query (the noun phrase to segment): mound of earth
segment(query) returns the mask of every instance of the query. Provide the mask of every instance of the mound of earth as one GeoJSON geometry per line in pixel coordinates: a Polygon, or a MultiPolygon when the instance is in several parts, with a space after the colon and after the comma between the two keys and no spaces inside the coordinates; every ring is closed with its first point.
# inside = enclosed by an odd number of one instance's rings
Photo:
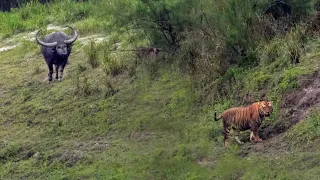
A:
{"type": "Polygon", "coordinates": [[[288,119],[289,120],[291,125],[293,125],[304,119],[306,116],[309,108],[313,107],[320,106],[320,74],[318,71],[314,73],[313,74],[301,77],[299,81],[299,89],[284,96],[283,102],[281,106],[285,111],[284,115],[284,119],[288,119]]]}

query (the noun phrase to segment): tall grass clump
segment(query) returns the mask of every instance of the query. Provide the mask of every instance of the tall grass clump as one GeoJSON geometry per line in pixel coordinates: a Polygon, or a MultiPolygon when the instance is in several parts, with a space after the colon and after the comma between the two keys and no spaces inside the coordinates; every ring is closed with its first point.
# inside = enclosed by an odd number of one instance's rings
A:
{"type": "Polygon", "coordinates": [[[2,12],[4,13],[0,13],[0,19],[1,17],[0,26],[0,36],[5,37],[3,38],[8,37],[16,32],[21,31],[24,29],[24,24],[23,26],[22,21],[20,18],[18,14],[10,14],[6,12],[2,12]]]}
{"type": "Polygon", "coordinates": [[[274,72],[290,66],[290,65],[299,63],[301,54],[303,53],[303,49],[305,41],[305,26],[299,26],[296,28],[292,29],[289,33],[284,36],[279,37],[279,36],[273,39],[268,43],[261,43],[260,47],[258,47],[257,51],[258,55],[261,65],[265,66],[272,64],[269,70],[274,72]]]}
{"type": "Polygon", "coordinates": [[[96,19],[98,18],[91,17],[89,17],[82,20],[76,21],[74,24],[74,25],[77,29],[78,33],[82,35],[80,36],[85,36],[87,34],[99,33],[103,34],[105,29],[106,29],[106,22],[96,19]]]}
{"type": "Polygon", "coordinates": [[[293,22],[297,22],[306,20],[311,14],[315,13],[315,9],[316,10],[314,6],[315,4],[315,0],[287,0],[283,2],[286,2],[292,6],[292,13],[291,18],[293,22]]]}
{"type": "Polygon", "coordinates": [[[10,143],[5,147],[0,150],[0,161],[4,162],[11,159],[15,159],[17,155],[18,155],[22,148],[22,144],[19,142],[12,142],[10,143]]]}
{"type": "Polygon", "coordinates": [[[94,69],[98,67],[99,67],[99,58],[98,60],[99,52],[98,45],[95,45],[97,44],[93,41],[90,41],[89,47],[87,47],[86,51],[85,51],[88,57],[88,60],[87,61],[90,66],[94,69]]]}
{"type": "Polygon", "coordinates": [[[47,14],[50,14],[45,6],[36,1],[32,1],[24,4],[19,8],[14,9],[9,13],[0,12],[1,19],[2,19],[0,23],[1,29],[2,29],[0,35],[5,36],[9,36],[16,33],[33,30],[42,26],[46,24],[51,23],[49,22],[47,14]]]}
{"type": "Polygon", "coordinates": [[[92,12],[93,4],[91,1],[84,3],[78,3],[71,0],[65,1],[57,1],[53,3],[42,4],[38,1],[31,1],[24,3],[18,8],[13,9],[10,13],[6,12],[0,12],[0,16],[1,20],[0,25],[0,36],[4,36],[7,37],[16,33],[27,31],[31,31],[37,29],[42,26],[52,23],[60,24],[73,23],[84,19],[88,17],[92,12]]]}
{"type": "Polygon", "coordinates": [[[82,73],[78,72],[77,73],[73,78],[73,82],[75,87],[74,91],[74,95],[77,96],[77,95],[85,97],[92,95],[94,92],[98,92],[98,90],[92,83],[90,78],[86,75],[79,76],[82,73]]]}
{"type": "Polygon", "coordinates": [[[120,54],[114,53],[110,53],[109,51],[105,50],[103,53],[103,57],[102,62],[104,71],[106,75],[116,76],[123,73],[125,71],[126,67],[124,63],[125,56],[121,56],[120,54]]]}

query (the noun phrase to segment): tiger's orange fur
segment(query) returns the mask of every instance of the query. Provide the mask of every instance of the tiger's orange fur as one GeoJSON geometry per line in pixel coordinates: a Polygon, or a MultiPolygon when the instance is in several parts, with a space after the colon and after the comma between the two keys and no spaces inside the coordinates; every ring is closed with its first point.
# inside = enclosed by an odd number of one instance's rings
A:
{"type": "Polygon", "coordinates": [[[259,137],[258,133],[258,129],[262,122],[266,116],[270,116],[271,112],[273,111],[272,102],[268,101],[259,101],[261,102],[256,102],[246,107],[237,107],[231,108],[225,111],[219,116],[217,118],[216,114],[216,112],[214,117],[216,121],[220,119],[223,119],[224,136],[224,146],[227,147],[227,143],[228,135],[231,129],[242,131],[246,130],[251,129],[250,140],[252,142],[260,142],[263,140],[259,137]]]}

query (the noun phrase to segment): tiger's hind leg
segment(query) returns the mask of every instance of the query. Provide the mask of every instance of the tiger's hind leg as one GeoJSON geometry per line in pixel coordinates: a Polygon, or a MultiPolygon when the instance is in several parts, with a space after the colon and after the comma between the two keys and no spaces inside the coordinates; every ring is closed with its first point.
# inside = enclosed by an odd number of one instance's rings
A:
{"type": "Polygon", "coordinates": [[[237,143],[241,145],[241,144],[245,144],[239,139],[240,131],[238,130],[234,130],[235,138],[235,139],[237,142],[237,143]]]}
{"type": "Polygon", "coordinates": [[[229,129],[225,122],[223,124],[224,129],[223,134],[224,132],[224,148],[227,148],[228,144],[228,142],[227,141],[230,130],[229,129]]]}
{"type": "Polygon", "coordinates": [[[228,144],[227,140],[228,138],[228,133],[230,132],[224,132],[224,147],[227,148],[228,144]]]}

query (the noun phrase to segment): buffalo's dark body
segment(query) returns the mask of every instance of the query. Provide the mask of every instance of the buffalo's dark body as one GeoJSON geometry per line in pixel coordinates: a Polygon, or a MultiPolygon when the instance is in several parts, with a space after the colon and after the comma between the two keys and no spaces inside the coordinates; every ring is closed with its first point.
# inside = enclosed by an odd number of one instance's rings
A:
{"type": "MultiPolygon", "coordinates": [[[[41,46],[41,52],[48,66],[49,70],[49,81],[53,80],[52,79],[53,67],[54,64],[56,69],[55,68],[56,77],[54,78],[58,79],[58,75],[59,69],[60,67],[60,72],[63,72],[63,70],[65,67],[68,61],[68,58],[71,52],[72,48],[72,46],[71,45],[67,45],[67,52],[65,55],[61,55],[57,53],[58,52],[53,49],[55,48],[49,47],[41,46]]],[[[44,42],[50,43],[57,42],[61,44],[62,43],[66,40],[70,39],[70,37],[64,33],[62,32],[56,32],[51,34],[50,34],[45,37],[44,42]]]]}
{"type": "Polygon", "coordinates": [[[38,31],[36,38],[37,36],[37,42],[41,45],[41,52],[49,69],[49,72],[48,77],[49,81],[52,81],[53,67],[55,64],[55,71],[56,75],[55,78],[61,80],[62,78],[63,71],[68,61],[68,59],[72,49],[72,44],[76,39],[78,34],[74,31],[75,36],[71,37],[69,36],[63,32],[55,32],[50,34],[45,37],[43,41],[39,40],[38,37],[38,31]]]}

